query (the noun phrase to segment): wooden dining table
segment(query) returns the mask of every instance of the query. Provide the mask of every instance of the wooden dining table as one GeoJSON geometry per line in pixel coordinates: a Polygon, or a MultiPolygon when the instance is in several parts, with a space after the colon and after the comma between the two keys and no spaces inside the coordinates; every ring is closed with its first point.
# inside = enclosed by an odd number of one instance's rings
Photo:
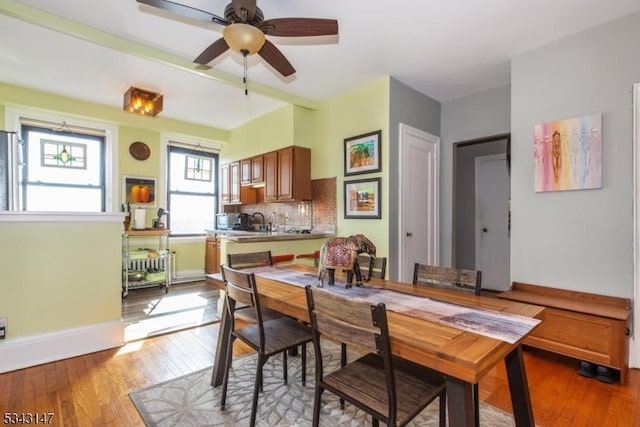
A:
{"type": "MultiPolygon", "coordinates": [[[[535,426],[521,343],[525,336],[513,343],[464,330],[454,326],[441,324],[392,311],[387,311],[392,353],[442,373],[446,378],[449,426],[471,426],[475,423],[472,387],[501,361],[505,362],[516,426],[535,426]]],[[[434,288],[372,278],[365,286],[412,294],[443,302],[510,315],[517,315],[532,318],[542,319],[544,308],[538,306],[446,289],[434,288]]],[[[310,322],[304,287],[290,284],[256,275],[256,280],[261,305],[304,322],[310,322]]],[[[215,387],[222,383],[224,371],[223,356],[228,352],[230,323],[227,318],[226,306],[222,314],[211,383],[215,387]]],[[[278,267],[308,273],[317,272],[313,267],[295,264],[278,267]]],[[[225,290],[220,274],[207,276],[207,281],[220,289],[225,290]]],[[[336,271],[336,279],[344,281],[344,277],[336,271]]]]}

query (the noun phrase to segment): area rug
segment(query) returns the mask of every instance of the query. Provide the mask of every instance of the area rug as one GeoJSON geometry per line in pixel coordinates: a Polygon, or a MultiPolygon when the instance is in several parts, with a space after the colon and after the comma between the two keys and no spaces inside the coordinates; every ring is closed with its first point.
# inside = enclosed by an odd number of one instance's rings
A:
{"type": "MultiPolygon", "coordinates": [[[[212,368],[208,368],[129,394],[147,426],[249,426],[250,415],[257,357],[253,354],[234,359],[227,393],[226,410],[220,410],[220,397],[222,386],[213,388],[210,384],[212,368]]],[[[301,386],[301,357],[288,357],[289,384],[285,385],[282,378],[282,361],[280,356],[270,358],[264,367],[264,392],[259,395],[256,426],[265,427],[311,426],[314,392],[314,359],[312,346],[309,347],[307,363],[307,385],[301,386]]],[[[347,403],[344,411],[339,408],[339,399],[328,392],[324,392],[319,425],[328,427],[345,426],[351,427],[371,425],[371,419],[366,413],[347,403]]],[[[480,403],[480,424],[495,427],[515,425],[512,415],[490,406],[480,403]]],[[[437,399],[408,425],[424,427],[438,425],[438,401],[437,399]]],[[[323,347],[323,355],[327,371],[338,368],[340,359],[339,346],[327,342],[323,347]]]]}

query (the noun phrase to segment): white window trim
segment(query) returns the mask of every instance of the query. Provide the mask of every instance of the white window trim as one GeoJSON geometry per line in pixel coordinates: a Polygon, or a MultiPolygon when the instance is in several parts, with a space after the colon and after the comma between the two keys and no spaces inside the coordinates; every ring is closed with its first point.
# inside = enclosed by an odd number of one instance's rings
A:
{"type": "MultiPolygon", "coordinates": [[[[160,195],[157,199],[160,206],[167,206],[166,182],[167,180],[167,153],[169,145],[179,147],[197,149],[214,153],[219,155],[221,150],[222,144],[213,140],[209,140],[186,135],[166,132],[162,132],[160,136],[160,148],[161,152],[160,161],[160,170],[158,182],[159,193],[160,195]]],[[[177,236],[170,239],[185,243],[190,239],[198,239],[194,241],[202,241],[205,237],[185,237],[177,236]]],[[[219,177],[213,177],[217,180],[219,177]]]]}
{"type": "Polygon", "coordinates": [[[23,117],[31,119],[57,123],[65,123],[70,126],[76,126],[104,130],[105,134],[105,192],[106,196],[105,205],[106,212],[118,212],[120,205],[118,199],[118,180],[119,128],[117,125],[61,115],[60,113],[48,112],[23,108],[5,107],[5,130],[18,133],[20,136],[21,130],[20,118],[23,117]]]}

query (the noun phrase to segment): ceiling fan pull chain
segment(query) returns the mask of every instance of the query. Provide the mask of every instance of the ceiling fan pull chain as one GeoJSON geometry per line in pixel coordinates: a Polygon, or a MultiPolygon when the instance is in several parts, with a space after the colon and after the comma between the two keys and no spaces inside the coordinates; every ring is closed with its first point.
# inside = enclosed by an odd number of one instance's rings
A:
{"type": "Polygon", "coordinates": [[[249,53],[245,50],[242,51],[243,56],[244,68],[244,73],[243,80],[245,91],[245,96],[248,96],[247,79],[247,53],[249,53]]]}

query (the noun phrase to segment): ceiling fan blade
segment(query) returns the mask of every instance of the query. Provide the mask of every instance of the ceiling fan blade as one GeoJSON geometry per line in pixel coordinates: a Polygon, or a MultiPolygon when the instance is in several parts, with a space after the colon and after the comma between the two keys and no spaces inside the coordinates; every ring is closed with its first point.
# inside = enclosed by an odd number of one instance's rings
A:
{"type": "Polygon", "coordinates": [[[291,64],[277,47],[272,43],[268,40],[266,40],[264,45],[258,53],[262,58],[281,74],[286,77],[296,72],[291,64]]]}
{"type": "Polygon", "coordinates": [[[211,23],[212,22],[224,25],[230,24],[227,20],[215,14],[185,5],[166,0],[137,0],[137,2],[143,4],[154,7],[188,18],[211,23]]]}
{"type": "Polygon", "coordinates": [[[277,18],[263,21],[258,27],[267,35],[285,37],[325,36],[338,34],[338,24],[337,20],[331,19],[307,18],[277,18]]]}
{"type": "Polygon", "coordinates": [[[243,9],[247,11],[247,15],[245,21],[249,22],[253,20],[256,12],[256,0],[232,0],[233,5],[235,13],[238,17],[242,18],[242,13],[243,9]]]}
{"type": "Polygon", "coordinates": [[[220,38],[206,48],[193,62],[201,65],[207,64],[229,49],[227,42],[222,38],[220,38]]]}

